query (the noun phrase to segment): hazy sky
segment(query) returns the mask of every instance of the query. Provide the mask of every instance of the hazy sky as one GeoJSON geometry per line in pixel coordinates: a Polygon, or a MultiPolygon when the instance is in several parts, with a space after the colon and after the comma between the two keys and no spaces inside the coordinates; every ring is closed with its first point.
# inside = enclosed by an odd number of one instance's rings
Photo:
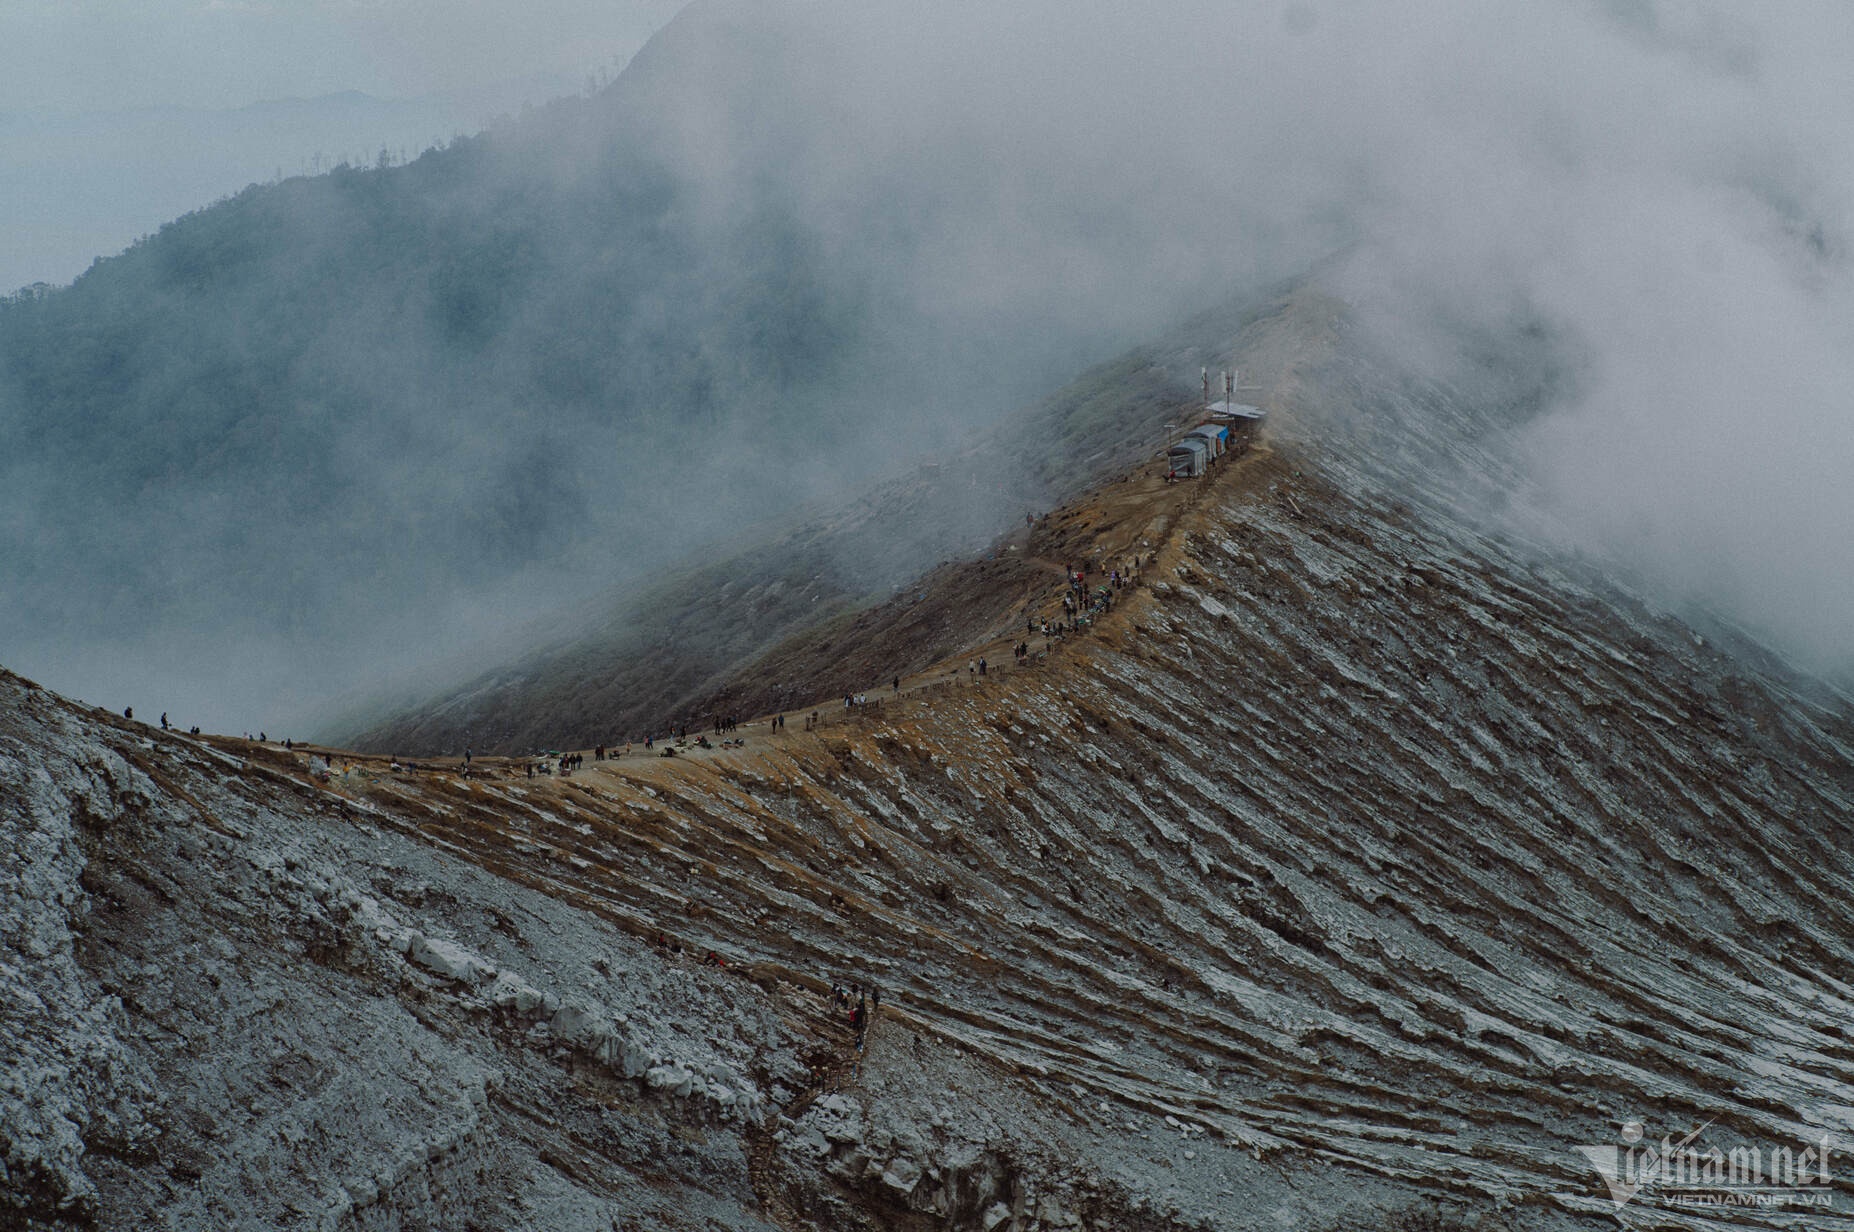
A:
{"type": "Polygon", "coordinates": [[[474,88],[505,79],[544,74],[574,79],[628,57],[678,9],[681,0],[531,0],[515,5],[498,0],[9,0],[0,6],[0,46],[7,47],[7,71],[0,79],[0,112],[44,107],[63,111],[158,106],[228,108],[260,100],[358,90],[389,99],[474,88]]]}
{"type": "Polygon", "coordinates": [[[0,86],[0,293],[35,282],[63,283],[166,222],[256,182],[325,169],[344,158],[371,163],[381,148],[412,155],[459,134],[477,132],[498,115],[586,88],[589,77],[613,75],[683,0],[537,0],[519,5],[476,0],[0,0],[0,41],[7,67],[0,86]],[[288,108],[252,106],[284,99],[311,100],[288,108]]]}

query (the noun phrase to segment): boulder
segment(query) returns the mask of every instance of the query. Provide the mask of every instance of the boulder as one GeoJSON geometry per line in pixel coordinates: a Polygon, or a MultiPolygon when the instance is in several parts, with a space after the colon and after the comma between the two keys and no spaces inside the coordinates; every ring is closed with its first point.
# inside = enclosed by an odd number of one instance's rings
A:
{"type": "Polygon", "coordinates": [[[635,1078],[646,1073],[654,1061],[650,1054],[630,1039],[625,1039],[617,1048],[617,1063],[623,1075],[628,1078],[635,1078]]]}
{"type": "Polygon", "coordinates": [[[552,1016],[551,1024],[557,1038],[589,1051],[597,1053],[603,1043],[611,1037],[612,1030],[606,1015],[580,1005],[565,1004],[552,1016]]]}
{"type": "Polygon", "coordinates": [[[408,944],[407,957],[414,964],[432,973],[456,982],[475,984],[494,978],[497,973],[495,967],[480,957],[452,943],[414,933],[408,944]]]}
{"type": "Polygon", "coordinates": [[[910,1196],[919,1183],[922,1175],[922,1167],[915,1159],[906,1155],[899,1155],[890,1161],[880,1177],[882,1183],[902,1196],[910,1196]]]}
{"type": "Polygon", "coordinates": [[[694,1072],[682,1064],[671,1062],[653,1066],[644,1072],[645,1081],[651,1088],[666,1091],[671,1094],[685,1097],[694,1093],[700,1080],[694,1072]]]}
{"type": "Polygon", "coordinates": [[[828,1165],[827,1171],[842,1180],[851,1183],[860,1182],[868,1171],[872,1161],[867,1151],[860,1146],[851,1148],[828,1165]]]}
{"type": "Polygon", "coordinates": [[[511,1009],[518,1013],[525,1014],[531,1013],[542,1004],[544,998],[541,992],[525,982],[505,972],[499,976],[490,992],[491,1001],[500,1008],[511,1009]]]}

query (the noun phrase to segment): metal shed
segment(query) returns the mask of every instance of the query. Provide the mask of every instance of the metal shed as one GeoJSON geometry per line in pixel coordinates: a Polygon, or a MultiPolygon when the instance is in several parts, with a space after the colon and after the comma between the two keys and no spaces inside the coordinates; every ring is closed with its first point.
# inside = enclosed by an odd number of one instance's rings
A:
{"type": "Polygon", "coordinates": [[[1168,451],[1168,466],[1171,471],[1181,477],[1195,477],[1203,475],[1208,467],[1211,445],[1201,438],[1188,436],[1168,451]]]}
{"type": "Polygon", "coordinates": [[[1227,427],[1215,424],[1205,424],[1188,432],[1186,439],[1195,438],[1203,439],[1210,445],[1211,458],[1221,456],[1228,448],[1229,432],[1227,427]]]}

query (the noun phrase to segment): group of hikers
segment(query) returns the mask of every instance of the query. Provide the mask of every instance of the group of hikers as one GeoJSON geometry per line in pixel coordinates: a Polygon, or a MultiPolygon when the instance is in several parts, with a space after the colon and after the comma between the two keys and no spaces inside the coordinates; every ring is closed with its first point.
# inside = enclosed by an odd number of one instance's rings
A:
{"type": "MultiPolygon", "coordinates": [[[[1115,592],[1136,583],[1138,570],[1151,556],[1135,556],[1129,567],[1108,569],[1103,585],[1090,589],[1086,564],[1065,566],[1067,589],[1061,600],[1062,616],[1055,620],[1026,615],[1026,631],[1053,639],[1081,631],[1112,608],[1115,592]]],[[[561,754],[556,765],[545,761],[529,763],[526,770],[528,778],[557,773],[564,777],[583,764],[583,755],[561,754]]],[[[686,723],[664,735],[646,734],[642,745],[646,751],[655,751],[658,745],[676,741],[688,744],[688,727],[686,723]]],[[[737,731],[743,723],[737,714],[715,716],[712,731],[717,736],[737,731]]],[[[844,709],[855,709],[871,704],[866,693],[844,694],[844,709]]],[[[969,674],[975,678],[988,675],[988,659],[981,657],[968,663],[969,674]]],[[[1013,645],[1013,658],[1022,663],[1032,655],[1028,640],[1013,645]]],[[[601,745],[595,749],[595,761],[620,757],[618,750],[601,745]]],[[[776,731],[786,726],[785,714],[774,714],[769,720],[769,727],[776,731]]],[[[820,723],[819,713],[814,710],[805,719],[804,730],[812,730],[820,723]]],[[[892,691],[898,696],[902,688],[899,675],[892,679],[892,691]]],[[[159,720],[163,731],[173,730],[164,711],[159,720]]],[[[711,748],[716,746],[698,735],[696,747],[711,748]]],[[[463,761],[467,773],[471,762],[471,753],[466,749],[463,761]]],[[[745,741],[727,741],[722,747],[741,747],[745,741]]],[[[260,731],[255,738],[260,743],[269,741],[266,733],[260,731]]],[[[133,720],[133,707],[125,707],[124,718],[133,720]]],[[[187,733],[198,737],[202,729],[193,725],[187,733]]],[[[665,747],[661,755],[672,756],[675,749],[665,747]]],[[[1038,520],[1035,515],[1026,515],[1030,525],[1038,520]]],[[[632,746],[628,742],[623,751],[628,755],[632,746]]],[[[247,731],[245,739],[254,739],[247,731]]]]}
{"type": "MultiPolygon", "coordinates": [[[[540,776],[549,776],[557,774],[561,777],[570,777],[573,771],[584,765],[584,755],[576,753],[551,754],[538,761],[530,761],[526,767],[526,776],[530,779],[540,776]]],[[[464,759],[466,775],[471,761],[471,752],[466,748],[464,759]]],[[[601,746],[601,758],[603,753],[603,746],[601,746]]]]}
{"type": "MultiPolygon", "coordinates": [[[[1054,640],[1066,634],[1082,631],[1112,609],[1116,593],[1137,581],[1137,569],[1149,559],[1149,553],[1103,571],[1098,567],[1093,571],[1102,576],[1098,584],[1090,586],[1088,564],[1065,566],[1066,589],[1061,600],[1062,615],[1059,619],[1040,618],[1034,614],[1026,615],[1026,631],[1054,640]]],[[[742,724],[738,716],[717,716],[713,721],[714,735],[737,731],[742,724]]],[[[859,692],[842,695],[844,710],[862,709],[873,704],[868,693],[859,692]]],[[[989,676],[989,660],[982,656],[968,662],[968,673],[973,680],[989,676]]],[[[1013,658],[1021,664],[1032,656],[1031,644],[1027,639],[1012,645],[1013,658]]],[[[661,739],[688,746],[688,729],[686,724],[661,739]]],[[[820,714],[814,710],[804,717],[803,731],[811,731],[820,724],[820,714]]],[[[768,727],[776,731],[786,727],[786,715],[777,713],[768,719],[768,727]]],[[[717,747],[699,735],[693,746],[706,749],[717,747]]],[[[644,748],[651,751],[659,741],[656,736],[645,736],[644,748]]],[[[897,675],[890,680],[893,694],[901,693],[901,678],[897,675]]],[[[720,747],[741,747],[743,740],[724,742],[720,747]]],[[[664,747],[662,756],[674,756],[675,748],[664,747]]]]}
{"type": "Polygon", "coordinates": [[[853,983],[847,988],[833,984],[831,992],[834,1009],[838,1013],[845,1015],[855,1037],[856,1048],[859,1053],[864,1050],[866,1034],[871,1017],[880,1006],[880,990],[872,983],[866,990],[859,984],[853,983]]]}
{"type": "MultiPolygon", "coordinates": [[[[175,730],[170,724],[167,712],[162,712],[159,718],[160,729],[165,732],[175,730]]],[[[125,706],[123,716],[125,720],[134,720],[133,706],[125,706]]],[[[201,736],[201,729],[197,724],[188,729],[187,734],[191,736],[201,736]]],[[[247,740],[252,739],[249,732],[244,734],[247,740]]],[[[258,740],[263,741],[264,737],[261,733],[258,740]]]]}
{"type": "MultiPolygon", "coordinates": [[[[1111,609],[1118,591],[1137,582],[1140,567],[1149,562],[1150,552],[1107,570],[1101,583],[1090,587],[1087,564],[1065,566],[1066,589],[1061,598],[1061,616],[1055,619],[1026,614],[1026,633],[1039,633],[1053,641],[1067,634],[1080,632],[1111,609]]],[[[565,778],[584,765],[584,755],[566,752],[528,761],[524,770],[528,778],[557,775],[565,778]]],[[[668,757],[691,744],[686,722],[664,734],[645,734],[642,749],[668,757]]],[[[739,714],[717,714],[712,720],[712,734],[716,736],[738,732],[743,724],[739,714]]],[[[603,762],[631,754],[633,747],[629,742],[621,750],[601,744],[593,750],[594,761],[603,762]]],[[[869,693],[846,693],[842,700],[847,711],[872,705],[869,693]]],[[[968,662],[968,673],[974,681],[989,674],[989,661],[982,656],[968,662]]],[[[1013,658],[1021,664],[1032,657],[1031,642],[1027,638],[1012,645],[1013,658]]],[[[803,717],[805,732],[821,726],[820,711],[814,710],[803,717]]],[[[776,732],[786,727],[787,716],[780,712],[769,717],[767,727],[776,732]]],[[[695,748],[710,749],[718,747],[700,733],[693,742],[695,748]]],[[[470,774],[473,753],[467,747],[463,757],[464,774],[470,774]]],[[[744,747],[745,741],[739,737],[719,743],[722,748],[744,747]]],[[[174,730],[165,711],[158,720],[163,731],[174,730]]],[[[902,688],[899,674],[891,679],[891,691],[898,696],[902,688]]],[[[133,720],[132,706],[123,710],[124,718],[133,720]]],[[[187,733],[198,737],[202,729],[193,725],[187,733]]],[[[267,732],[255,735],[257,742],[268,742],[267,732]]],[[[294,741],[285,741],[286,747],[294,749],[294,741]]],[[[951,682],[958,683],[957,668],[951,682]]]]}
{"type": "MultiPolygon", "coordinates": [[[[172,730],[166,711],[160,715],[160,726],[163,731],[172,730]]],[[[201,734],[201,728],[197,725],[193,725],[188,730],[188,735],[197,736],[201,734]]],[[[125,717],[132,718],[132,708],[125,708],[125,717]]]]}
{"type": "MultiPolygon", "coordinates": [[[[1088,581],[1088,570],[1086,565],[1067,569],[1068,587],[1061,600],[1062,616],[1056,620],[1040,619],[1033,615],[1026,617],[1026,631],[1054,638],[1083,631],[1112,609],[1116,593],[1135,582],[1136,571],[1117,568],[1108,570],[1101,584],[1091,586],[1088,581]]],[[[1025,642],[1020,658],[1029,652],[1025,642]]]]}

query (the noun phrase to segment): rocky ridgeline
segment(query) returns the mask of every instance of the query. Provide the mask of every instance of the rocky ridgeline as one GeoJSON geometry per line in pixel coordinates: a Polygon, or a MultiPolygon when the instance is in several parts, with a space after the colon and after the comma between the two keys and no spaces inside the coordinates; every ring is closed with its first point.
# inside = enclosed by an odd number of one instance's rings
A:
{"type": "MultiPolygon", "coordinates": [[[[1026,667],[843,715],[764,754],[588,774],[550,793],[490,782],[467,816],[415,812],[418,785],[383,783],[375,796],[426,838],[549,886],[561,898],[763,968],[870,972],[886,993],[862,1072],[839,1079],[864,1116],[860,1139],[839,1105],[787,1109],[761,1188],[819,1226],[886,1227],[913,1217],[970,1229],[1004,1208],[1014,1232],[1042,1221],[1041,1203],[1098,1226],[1329,1226],[1459,1219],[1559,1228],[1616,1211],[1581,1147],[1615,1143],[1625,1122],[1775,1146],[1854,1134],[1850,1051],[1853,863],[1840,836],[1854,810],[1854,719],[1844,698],[1618,591],[1588,570],[1490,532],[1449,468],[1487,469],[1467,444],[1497,432],[1439,391],[1374,379],[1368,365],[1307,370],[1267,449],[1211,482],[1109,623],[1026,667]]],[[[1807,1212],[1764,1211],[1757,1220],[1806,1222],[1807,1212]]]]}
{"type": "MultiPolygon", "coordinates": [[[[1853,849],[1854,717],[1846,700],[1710,630],[1703,633],[1478,520],[1500,423],[1356,358],[1299,366],[1267,446],[1206,482],[1107,622],[1029,662],[843,714],[747,753],[595,765],[565,781],[466,780],[429,767],[316,781],[309,759],[158,734],[0,678],[1,1012],[14,1059],[0,1088],[7,1210],[0,1226],[869,1229],[1557,1229],[1608,1226],[1822,1226],[1809,1210],[1686,1211],[1640,1196],[1621,1215],[1582,1148],[1616,1142],[1624,1123],[1771,1147],[1831,1140],[1835,1207],[1854,1203],[1846,1144],[1854,1133],[1853,849]],[[882,1005],[860,1051],[823,988],[851,978],[880,985],[882,1005]]],[[[1257,363],[1333,326],[1327,306],[1302,304],[1250,341],[1257,363]]]]}

